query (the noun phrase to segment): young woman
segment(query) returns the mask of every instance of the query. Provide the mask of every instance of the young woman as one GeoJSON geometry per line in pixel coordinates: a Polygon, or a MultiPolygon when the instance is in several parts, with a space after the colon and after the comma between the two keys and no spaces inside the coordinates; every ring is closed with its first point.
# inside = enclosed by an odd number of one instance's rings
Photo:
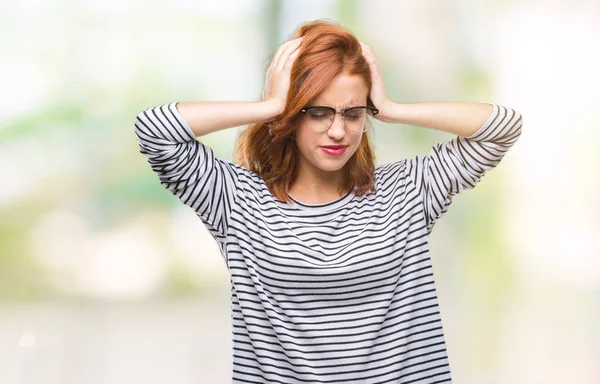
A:
{"type": "Polygon", "coordinates": [[[233,382],[244,383],[448,383],[451,379],[427,241],[434,224],[447,210],[455,194],[475,186],[488,169],[494,168],[520,135],[522,118],[515,110],[492,103],[450,102],[399,104],[389,99],[374,53],[347,30],[331,23],[316,21],[300,26],[295,38],[278,47],[267,73],[261,102],[176,102],[143,110],[134,122],[140,149],[159,178],[162,185],[195,211],[218,243],[230,273],[233,333],[233,382]],[[450,141],[435,145],[428,154],[375,167],[366,124],[370,116],[385,122],[408,124],[446,131],[457,135],[450,141]],[[239,138],[234,163],[216,158],[212,150],[195,138],[223,129],[250,124],[239,138]]]}

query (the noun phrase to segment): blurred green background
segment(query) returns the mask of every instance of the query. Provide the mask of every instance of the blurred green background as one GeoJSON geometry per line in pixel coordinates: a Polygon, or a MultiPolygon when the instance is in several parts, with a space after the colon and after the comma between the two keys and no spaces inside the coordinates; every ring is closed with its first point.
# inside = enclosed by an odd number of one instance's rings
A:
{"type": "MultiPolygon", "coordinates": [[[[228,100],[258,100],[271,53],[304,21],[328,17],[348,28],[373,48],[383,71],[389,95],[398,102],[441,101],[490,101],[520,110],[524,118],[523,136],[496,169],[488,173],[474,190],[459,195],[431,235],[431,251],[454,382],[459,383],[600,384],[600,151],[600,2],[593,0],[566,2],[469,0],[452,1],[244,0],[151,2],[106,0],[6,2],[0,6],[0,80],[1,88],[0,118],[0,383],[219,383],[230,382],[231,336],[228,272],[215,243],[194,213],[163,189],[138,148],[133,131],[134,118],[142,109],[175,101],[228,100]]],[[[452,139],[448,134],[416,127],[374,122],[374,141],[378,164],[426,153],[435,142],[452,139]]],[[[230,160],[239,129],[229,129],[201,138],[222,158],[230,160]]]]}

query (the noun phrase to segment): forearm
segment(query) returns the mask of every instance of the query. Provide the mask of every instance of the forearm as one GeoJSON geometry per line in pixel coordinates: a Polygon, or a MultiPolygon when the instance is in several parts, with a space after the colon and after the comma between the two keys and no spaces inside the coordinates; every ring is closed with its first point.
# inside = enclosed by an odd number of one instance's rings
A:
{"type": "Polygon", "coordinates": [[[468,136],[476,132],[486,122],[493,112],[493,108],[492,104],[472,102],[438,102],[416,103],[401,104],[390,101],[388,106],[385,107],[386,115],[378,118],[386,122],[412,125],[444,131],[460,136],[468,136]]]}
{"type": "Polygon", "coordinates": [[[229,128],[273,120],[280,112],[273,104],[265,101],[255,102],[222,101],[220,102],[178,102],[177,108],[185,121],[197,137],[213,132],[229,128]]]}

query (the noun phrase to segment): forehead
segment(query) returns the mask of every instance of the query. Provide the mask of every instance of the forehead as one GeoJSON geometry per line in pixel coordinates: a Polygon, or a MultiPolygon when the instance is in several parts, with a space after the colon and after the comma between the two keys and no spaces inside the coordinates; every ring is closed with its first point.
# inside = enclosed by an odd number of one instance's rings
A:
{"type": "Polygon", "coordinates": [[[341,108],[353,105],[366,105],[368,91],[366,83],[360,76],[356,75],[341,74],[334,79],[310,104],[313,105],[317,105],[330,106],[336,108],[341,108]]]}

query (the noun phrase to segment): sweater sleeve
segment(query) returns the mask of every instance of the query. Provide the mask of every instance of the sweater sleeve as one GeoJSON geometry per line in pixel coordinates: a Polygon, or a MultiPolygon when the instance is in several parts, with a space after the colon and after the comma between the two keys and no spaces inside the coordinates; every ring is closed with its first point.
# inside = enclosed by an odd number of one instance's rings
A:
{"type": "Polygon", "coordinates": [[[474,188],[487,171],[497,166],[506,153],[518,139],[521,133],[522,118],[520,113],[512,109],[495,104],[490,103],[494,108],[492,113],[486,122],[474,133],[468,136],[458,136],[447,142],[435,144],[427,156],[417,156],[407,161],[407,169],[408,175],[417,188],[423,201],[428,234],[432,230],[433,224],[447,211],[453,196],[465,190],[474,188]]]}
{"type": "Polygon", "coordinates": [[[135,132],[141,153],[146,156],[148,163],[157,175],[162,186],[171,192],[183,203],[195,211],[222,249],[227,232],[231,212],[239,182],[241,167],[230,162],[216,158],[211,148],[198,141],[177,108],[177,101],[169,104],[146,109],[138,114],[135,121],[135,132]]]}

